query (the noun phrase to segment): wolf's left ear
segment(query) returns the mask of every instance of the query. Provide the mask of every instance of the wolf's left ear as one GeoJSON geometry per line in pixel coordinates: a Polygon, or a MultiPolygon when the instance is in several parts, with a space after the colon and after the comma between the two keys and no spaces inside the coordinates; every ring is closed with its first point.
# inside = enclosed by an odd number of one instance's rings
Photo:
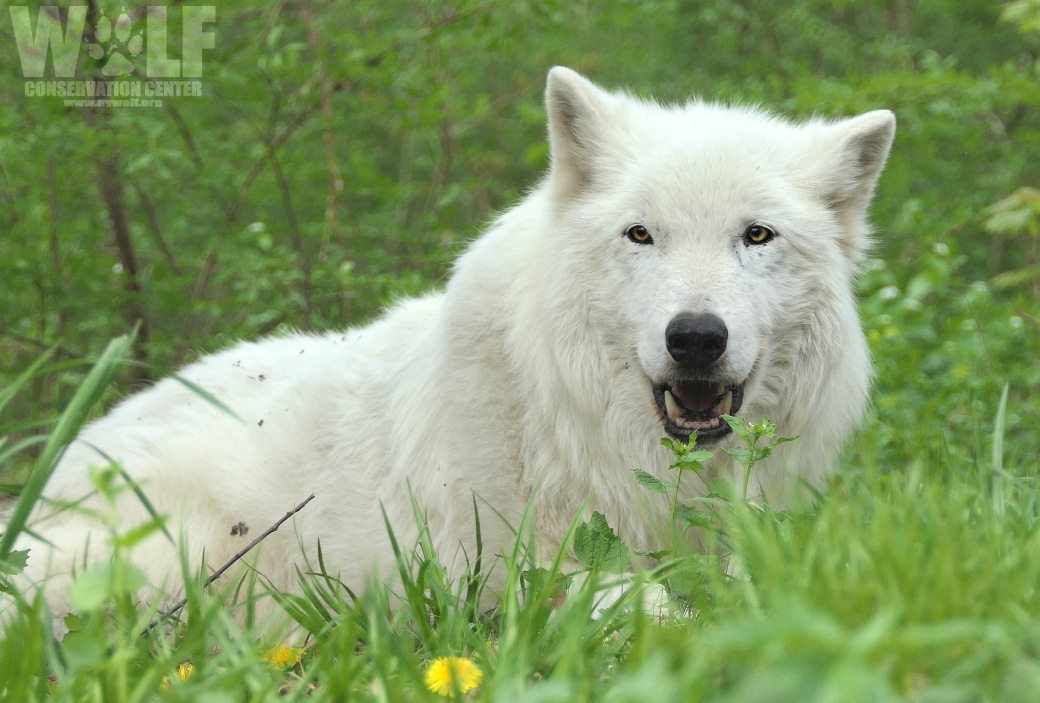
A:
{"type": "Polygon", "coordinates": [[[574,71],[557,65],[550,71],[547,78],[546,101],[551,157],[551,178],[566,196],[581,190],[593,181],[596,168],[595,162],[603,134],[607,127],[613,97],[574,71]]]}
{"type": "Polygon", "coordinates": [[[832,126],[833,149],[824,194],[828,204],[840,213],[854,214],[865,210],[873,194],[878,178],[887,158],[894,137],[896,122],[894,114],[887,110],[876,110],[838,123],[832,126]]]}

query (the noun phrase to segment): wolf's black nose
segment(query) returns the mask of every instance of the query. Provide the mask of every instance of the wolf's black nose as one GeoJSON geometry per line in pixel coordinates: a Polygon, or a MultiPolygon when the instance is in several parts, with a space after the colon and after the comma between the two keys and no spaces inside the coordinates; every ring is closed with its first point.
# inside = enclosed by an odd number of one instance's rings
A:
{"type": "Polygon", "coordinates": [[[706,313],[698,314],[682,313],[672,319],[666,327],[666,347],[669,354],[677,363],[685,367],[702,367],[707,366],[719,359],[725,353],[728,337],[728,330],[723,320],[714,314],[706,313]]]}

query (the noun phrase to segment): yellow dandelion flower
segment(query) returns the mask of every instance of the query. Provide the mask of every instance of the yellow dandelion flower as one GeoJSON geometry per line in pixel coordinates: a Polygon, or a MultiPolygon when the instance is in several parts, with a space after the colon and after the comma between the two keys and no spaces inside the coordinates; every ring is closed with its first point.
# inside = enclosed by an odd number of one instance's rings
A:
{"type": "Polygon", "coordinates": [[[472,660],[462,657],[453,656],[436,658],[430,664],[425,676],[426,686],[433,692],[443,696],[447,696],[459,693],[465,693],[478,687],[482,680],[483,674],[481,670],[472,660]]]}
{"type": "Polygon", "coordinates": [[[269,663],[278,668],[287,668],[296,665],[301,659],[304,652],[304,648],[298,647],[279,646],[270,650],[267,654],[262,657],[262,661],[269,663]]]}
{"type": "MultiPolygon", "coordinates": [[[[189,662],[178,664],[178,676],[180,681],[184,682],[194,674],[196,668],[189,662]]],[[[169,690],[171,686],[171,681],[169,676],[164,676],[162,682],[162,688],[165,690],[169,690]]]]}

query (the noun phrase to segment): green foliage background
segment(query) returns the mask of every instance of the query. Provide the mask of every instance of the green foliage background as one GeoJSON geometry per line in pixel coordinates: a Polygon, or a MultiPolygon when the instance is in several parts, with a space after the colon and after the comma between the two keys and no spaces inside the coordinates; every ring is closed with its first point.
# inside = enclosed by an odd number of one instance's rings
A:
{"type": "MultiPolygon", "coordinates": [[[[122,378],[113,396],[230,342],[295,328],[320,329],[364,322],[392,299],[439,285],[463,245],[537,180],[547,164],[541,86],[550,65],[566,64],[605,84],[675,102],[694,94],[724,101],[760,102],[790,116],[845,115],[882,106],[896,110],[900,131],[876,201],[877,247],[861,282],[862,308],[878,367],[875,415],[850,454],[849,465],[898,468],[923,459],[935,473],[976,462],[1003,386],[1011,388],[1006,431],[1008,450],[1030,458],[1040,449],[1038,387],[1040,197],[1022,186],[1040,185],[1037,3],[982,0],[836,0],[688,2],[661,0],[588,3],[364,0],[337,3],[303,0],[251,5],[217,4],[216,47],[204,53],[203,97],[168,98],[162,108],[66,108],[59,98],[27,98],[8,12],[0,17],[0,201],[0,383],[6,383],[53,344],[59,360],[91,358],[112,338],[142,324],[135,355],[141,363],[122,378]],[[130,244],[117,245],[113,221],[126,221],[130,244]]],[[[83,368],[62,364],[6,409],[10,417],[47,421],[82,380],[83,368]]],[[[143,8],[101,0],[96,7],[111,18],[143,8]]],[[[180,43],[179,11],[171,8],[169,46],[176,57],[180,43]]],[[[99,76],[100,65],[83,52],[78,77],[99,76]]]]}
{"type": "MultiPolygon", "coordinates": [[[[1040,0],[882,0],[529,2],[501,0],[282,0],[272,3],[216,4],[215,47],[204,52],[203,97],[167,98],[161,108],[76,109],[55,98],[27,98],[7,3],[0,15],[0,490],[17,490],[34,461],[48,467],[130,340],[108,341],[138,327],[131,365],[106,392],[109,402],[234,339],[363,323],[394,298],[441,285],[458,253],[489,219],[535,183],[547,164],[541,89],[549,66],[567,64],[603,84],[674,102],[690,97],[761,103],[789,116],[844,115],[887,106],[900,118],[897,139],[873,209],[878,242],[859,282],[862,313],[877,367],[873,409],[827,495],[810,515],[777,514],[752,501],[683,513],[686,525],[715,521],[734,571],[719,569],[718,548],[693,563],[692,616],[658,626],[618,608],[593,621],[593,581],[559,604],[557,574],[528,572],[515,554],[511,579],[528,579],[528,599],[509,588],[497,613],[479,612],[474,598],[457,598],[436,560],[424,561],[398,599],[373,586],[357,604],[311,591],[279,597],[312,620],[313,648],[291,672],[271,671],[263,643],[235,637],[226,611],[189,582],[189,615],[174,633],[139,634],[148,617],[115,585],[113,613],[87,612],[64,644],[52,643],[41,599],[27,605],[0,642],[0,700],[434,700],[421,678],[432,656],[471,654],[486,673],[478,700],[537,701],[1035,701],[1040,687],[1038,596],[1040,404],[1040,0]],[[90,379],[87,362],[104,357],[90,379]]],[[[577,544],[598,558],[625,553],[605,522],[598,534],[586,528],[577,544]]],[[[89,0],[92,13],[133,15],[139,33],[144,4],[89,0]]],[[[181,46],[180,5],[169,7],[171,55],[181,46]]],[[[76,78],[100,77],[101,65],[82,51],[76,78]]],[[[24,495],[37,496],[44,477],[38,470],[24,495]]],[[[25,511],[8,522],[11,542],[25,511]]]]}

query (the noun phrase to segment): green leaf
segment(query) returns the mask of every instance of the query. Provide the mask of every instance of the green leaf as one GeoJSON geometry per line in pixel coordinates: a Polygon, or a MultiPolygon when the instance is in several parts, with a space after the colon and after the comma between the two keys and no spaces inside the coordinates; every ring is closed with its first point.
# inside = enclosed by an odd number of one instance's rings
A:
{"type": "Polygon", "coordinates": [[[10,552],[2,559],[0,559],[0,574],[7,575],[16,575],[22,572],[27,564],[30,549],[16,550],[10,552]]]}
{"type": "Polygon", "coordinates": [[[672,550],[650,550],[632,549],[631,552],[637,556],[648,557],[654,559],[662,559],[672,553],[672,550]]]}
{"type": "Polygon", "coordinates": [[[571,579],[557,572],[541,567],[535,567],[522,572],[521,577],[528,593],[553,596],[558,595],[570,585],[571,579]]]}
{"type": "Polygon", "coordinates": [[[781,437],[772,442],[759,450],[758,460],[764,459],[771,455],[773,449],[782,444],[793,441],[798,438],[793,438],[781,437]]]}
{"type": "Polygon", "coordinates": [[[597,569],[614,573],[622,573],[630,568],[628,548],[607,523],[605,516],[601,513],[595,511],[590,520],[578,526],[574,536],[574,551],[581,565],[587,569],[597,569]]]}
{"type": "Polygon", "coordinates": [[[746,468],[751,460],[751,451],[746,447],[733,447],[735,448],[723,449],[724,453],[731,457],[746,468]]]}
{"type": "Polygon", "coordinates": [[[724,500],[731,501],[735,495],[735,490],[732,484],[727,480],[720,478],[713,478],[708,485],[708,497],[713,498],[720,498],[724,500]]]}
{"type": "Polygon", "coordinates": [[[750,428],[741,418],[728,415],[722,415],[721,418],[730,426],[734,433],[747,443],[751,443],[750,434],[750,428]]]}
{"type": "Polygon", "coordinates": [[[676,462],[669,467],[671,469],[679,469],[697,471],[704,470],[703,462],[709,459],[713,456],[711,451],[702,449],[686,453],[679,457],[676,462]]]}
{"type": "Polygon", "coordinates": [[[135,546],[157,532],[161,531],[165,531],[165,519],[161,517],[157,517],[153,519],[143,523],[132,529],[115,536],[112,541],[114,545],[121,548],[127,548],[135,546]]]}
{"type": "Polygon", "coordinates": [[[104,562],[95,565],[78,575],[74,581],[70,593],[73,606],[80,611],[87,612],[94,610],[111,597],[134,592],[148,583],[145,574],[131,564],[124,562],[104,562]]]}
{"type": "Polygon", "coordinates": [[[668,437],[661,438],[661,443],[673,453],[678,460],[687,455],[696,447],[697,440],[697,436],[694,432],[688,439],[688,443],[668,437]]]}
{"type": "Polygon", "coordinates": [[[694,507],[680,504],[676,508],[674,512],[674,518],[687,527],[711,527],[713,524],[711,517],[703,511],[694,507]]]}
{"type": "Polygon", "coordinates": [[[30,549],[12,551],[0,559],[0,593],[12,593],[14,592],[8,584],[7,577],[14,576],[22,572],[26,567],[30,549]]]}
{"type": "Polygon", "coordinates": [[[668,489],[674,487],[674,484],[664,482],[645,471],[636,469],[634,472],[637,481],[640,485],[649,490],[660,493],[666,493],[668,489]]]}
{"type": "Polygon", "coordinates": [[[776,425],[766,418],[762,418],[759,422],[752,425],[751,427],[754,438],[764,437],[771,438],[775,436],[776,425]]]}
{"type": "Polygon", "coordinates": [[[71,611],[64,619],[63,622],[72,635],[83,628],[83,618],[79,615],[71,611]]]}
{"type": "Polygon", "coordinates": [[[668,437],[661,438],[661,444],[672,452],[677,458],[682,456],[688,449],[684,444],[668,437]]]}

